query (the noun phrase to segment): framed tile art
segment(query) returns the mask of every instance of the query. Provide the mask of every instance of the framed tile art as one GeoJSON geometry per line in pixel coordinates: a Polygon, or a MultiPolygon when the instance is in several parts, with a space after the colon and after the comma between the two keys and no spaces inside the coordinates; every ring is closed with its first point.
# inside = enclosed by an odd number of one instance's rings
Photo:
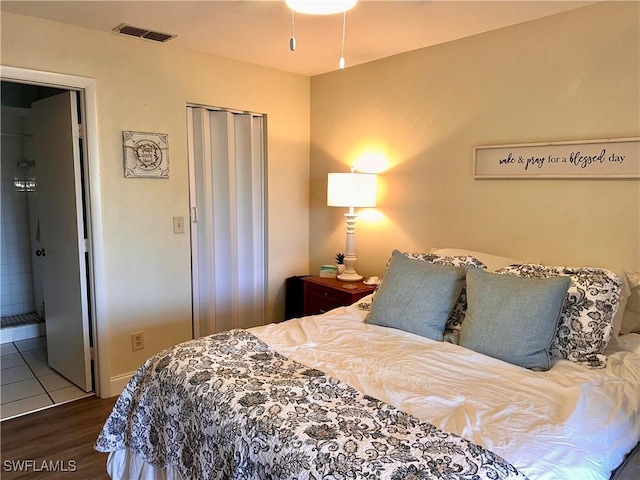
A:
{"type": "Polygon", "coordinates": [[[123,131],[124,167],[124,174],[125,178],[154,178],[169,179],[168,134],[143,132],[123,131]]]}

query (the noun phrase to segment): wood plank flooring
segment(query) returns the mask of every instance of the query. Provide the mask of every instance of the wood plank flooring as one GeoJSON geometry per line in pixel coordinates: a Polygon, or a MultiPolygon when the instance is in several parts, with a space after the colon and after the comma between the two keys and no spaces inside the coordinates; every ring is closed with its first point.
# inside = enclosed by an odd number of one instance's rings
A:
{"type": "Polygon", "coordinates": [[[2,422],[0,426],[2,463],[0,467],[0,477],[4,480],[20,479],[27,480],[90,479],[94,480],[109,479],[106,470],[107,454],[96,452],[93,448],[96,439],[115,403],[117,397],[102,399],[90,397],[2,422]],[[33,463],[18,462],[30,459],[33,463]],[[46,471],[55,469],[59,471],[46,471]]]}

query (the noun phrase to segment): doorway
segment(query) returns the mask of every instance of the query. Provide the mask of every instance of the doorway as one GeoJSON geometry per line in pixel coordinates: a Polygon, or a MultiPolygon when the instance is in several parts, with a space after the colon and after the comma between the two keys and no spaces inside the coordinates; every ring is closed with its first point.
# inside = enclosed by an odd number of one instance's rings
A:
{"type": "Polygon", "coordinates": [[[72,145],[72,152],[56,139],[65,136],[56,130],[59,126],[69,129],[68,124],[52,109],[51,104],[66,104],[66,115],[72,123],[82,117],[81,91],[28,83],[3,81],[2,86],[2,316],[2,420],[94,394],[93,365],[90,358],[93,341],[87,285],[90,281],[87,228],[90,224],[86,210],[86,187],[82,170],[84,163],[83,141],[69,134],[66,145],[72,145]],[[80,263],[67,262],[55,243],[67,242],[69,229],[73,235],[74,228],[61,221],[60,208],[79,227],[80,263]],[[61,286],[63,291],[78,291],[87,305],[81,313],[67,306],[75,303],[67,298],[63,307],[55,300],[60,294],[61,286]],[[79,209],[72,213],[63,198],[70,189],[72,198],[78,196],[79,209]],[[71,164],[71,168],[54,166],[56,156],[71,164]],[[61,261],[75,270],[65,277],[60,268],[61,261]],[[85,286],[83,290],[74,284],[73,278],[79,278],[85,286]],[[51,223],[65,227],[52,231],[51,223]],[[79,374],[75,364],[82,364],[79,374]],[[59,184],[64,190],[56,189],[59,184]]]}

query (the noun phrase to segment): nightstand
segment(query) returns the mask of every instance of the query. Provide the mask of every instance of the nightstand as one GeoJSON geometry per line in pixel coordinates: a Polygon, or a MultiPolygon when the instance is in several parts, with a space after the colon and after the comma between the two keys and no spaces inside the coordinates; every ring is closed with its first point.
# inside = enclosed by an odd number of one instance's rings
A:
{"type": "Polygon", "coordinates": [[[331,278],[312,276],[308,276],[301,279],[303,283],[303,315],[311,315],[320,314],[341,306],[346,306],[353,303],[376,290],[376,286],[365,285],[362,281],[358,282],[346,282],[331,278]]]}

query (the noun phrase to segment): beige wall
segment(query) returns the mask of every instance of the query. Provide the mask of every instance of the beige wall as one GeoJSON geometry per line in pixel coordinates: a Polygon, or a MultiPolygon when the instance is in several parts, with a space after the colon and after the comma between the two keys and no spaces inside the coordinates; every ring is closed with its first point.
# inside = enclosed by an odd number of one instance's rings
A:
{"type": "Polygon", "coordinates": [[[640,71],[639,2],[601,4],[312,78],[311,85],[311,143],[310,268],[315,271],[322,263],[331,263],[335,252],[344,250],[345,226],[341,209],[326,207],[326,173],[345,170],[366,151],[384,152],[392,166],[381,175],[377,219],[360,218],[357,227],[358,270],[365,275],[381,274],[392,248],[415,251],[444,246],[473,249],[522,259],[553,264],[604,266],[640,270],[640,182],[636,180],[474,180],[472,176],[473,146],[640,136],[640,71]]]}
{"type": "Polygon", "coordinates": [[[108,349],[108,365],[100,365],[103,382],[132,372],[151,354],[191,337],[190,243],[188,235],[173,235],[172,216],[189,216],[186,122],[187,102],[267,113],[268,128],[268,320],[283,318],[284,278],[306,271],[308,266],[309,92],[309,78],[229,60],[172,48],[170,44],[162,45],[2,12],[2,65],[89,77],[96,80],[99,144],[100,184],[102,197],[106,288],[103,310],[98,319],[102,335],[98,340],[100,349],[108,349]],[[170,180],[124,179],[122,162],[122,130],[162,132],[169,135],[170,180]],[[144,330],[145,350],[131,351],[130,332],[144,330]]]}
{"type": "Polygon", "coordinates": [[[105,260],[105,308],[98,319],[105,334],[97,341],[108,350],[108,365],[101,365],[101,374],[111,379],[131,372],[152,353],[191,337],[189,237],[172,234],[171,216],[188,215],[185,106],[188,102],[261,112],[268,114],[268,196],[269,320],[282,317],[285,278],[332,261],[335,252],[344,250],[344,218],[340,209],[325,207],[326,172],[346,170],[364,151],[384,152],[392,166],[381,175],[378,215],[358,222],[359,271],[365,275],[380,274],[392,249],[421,250],[434,246],[463,247],[549,263],[584,264],[640,269],[640,182],[633,180],[472,180],[472,148],[479,145],[640,136],[639,3],[607,3],[312,78],[308,78],[161,45],[6,13],[2,14],[1,60],[4,65],[90,77],[96,79],[105,260]],[[121,130],[155,131],[169,133],[171,178],[165,181],[123,179],[121,130]],[[143,329],[147,348],[135,353],[130,350],[129,333],[143,329]]]}

